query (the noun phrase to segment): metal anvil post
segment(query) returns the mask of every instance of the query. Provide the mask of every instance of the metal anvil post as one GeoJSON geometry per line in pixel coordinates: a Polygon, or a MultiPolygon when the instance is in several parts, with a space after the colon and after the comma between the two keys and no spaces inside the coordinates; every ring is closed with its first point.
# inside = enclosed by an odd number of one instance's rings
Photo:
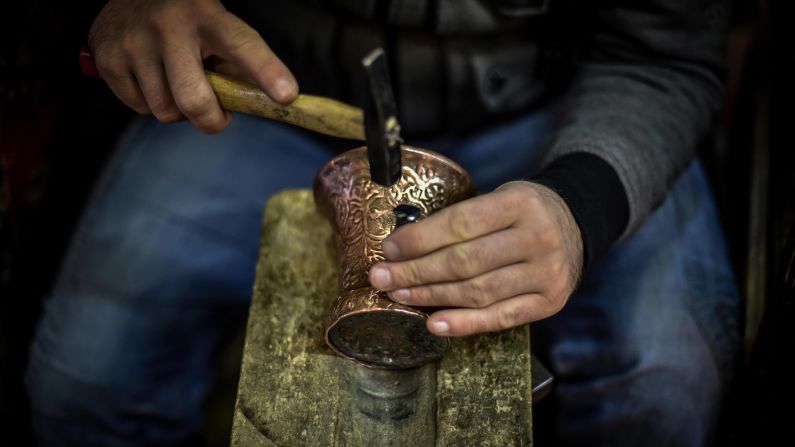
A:
{"type": "Polygon", "coordinates": [[[401,211],[415,208],[420,218],[474,195],[474,185],[469,175],[456,163],[434,152],[404,145],[401,149],[402,174],[397,182],[387,188],[372,180],[367,154],[367,148],[363,147],[346,152],[330,160],[319,172],[315,180],[314,189],[315,198],[322,211],[331,221],[336,231],[338,251],[340,255],[340,293],[330,314],[326,334],[326,341],[337,353],[373,367],[396,369],[414,368],[440,359],[449,343],[446,337],[438,337],[428,332],[426,326],[427,314],[420,310],[394,302],[383,292],[379,292],[370,286],[367,273],[373,264],[384,259],[381,243],[401,222],[401,211]]]}

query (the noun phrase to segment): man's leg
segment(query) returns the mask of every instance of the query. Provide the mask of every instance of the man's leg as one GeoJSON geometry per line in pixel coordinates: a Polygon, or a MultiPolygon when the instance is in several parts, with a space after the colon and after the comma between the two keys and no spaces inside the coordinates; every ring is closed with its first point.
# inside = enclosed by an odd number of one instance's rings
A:
{"type": "Polygon", "coordinates": [[[96,188],[75,233],[57,281],[48,299],[32,346],[27,377],[35,428],[40,444],[66,446],[178,445],[187,441],[199,428],[203,399],[210,384],[213,355],[224,335],[243,321],[251,293],[263,207],[267,197],[282,188],[310,186],[316,171],[330,156],[323,145],[286,126],[238,115],[224,133],[214,136],[202,135],[188,123],[165,126],[151,120],[139,120],[127,133],[96,188]]]}
{"type": "Polygon", "coordinates": [[[555,401],[554,444],[564,446],[700,446],[710,444],[739,352],[739,298],[716,213],[704,173],[698,162],[694,162],[680,177],[664,202],[632,236],[612,249],[587,272],[580,287],[559,314],[533,325],[534,342],[556,377],[552,397],[555,401]]]}

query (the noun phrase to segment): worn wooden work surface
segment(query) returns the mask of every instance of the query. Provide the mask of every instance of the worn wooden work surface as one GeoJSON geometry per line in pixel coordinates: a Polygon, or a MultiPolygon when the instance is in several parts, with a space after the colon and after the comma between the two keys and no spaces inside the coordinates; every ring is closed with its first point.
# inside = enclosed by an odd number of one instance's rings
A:
{"type": "MultiPolygon", "coordinates": [[[[261,248],[248,324],[231,441],[232,446],[286,446],[389,445],[388,440],[378,438],[378,424],[364,427],[357,411],[347,379],[361,367],[338,357],[325,345],[323,334],[327,314],[337,291],[337,263],[331,227],[316,209],[310,190],[285,191],[273,197],[267,205],[261,248]]],[[[418,432],[414,447],[435,443],[422,437],[431,432],[437,446],[495,445],[532,445],[529,331],[524,327],[499,334],[453,339],[450,349],[441,362],[422,371],[420,393],[435,393],[437,398],[417,411],[422,415],[437,415],[416,419],[408,426],[402,421],[395,422],[404,433],[418,432]]]]}

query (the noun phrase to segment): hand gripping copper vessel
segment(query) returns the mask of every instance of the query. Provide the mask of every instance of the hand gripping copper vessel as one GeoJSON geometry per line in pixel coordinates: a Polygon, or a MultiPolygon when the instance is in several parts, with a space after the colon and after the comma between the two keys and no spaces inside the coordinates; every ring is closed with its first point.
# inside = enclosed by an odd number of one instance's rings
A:
{"type": "Polygon", "coordinates": [[[314,183],[314,195],[319,208],[334,226],[340,262],[340,292],[330,312],[326,333],[326,341],[338,354],[372,367],[394,369],[403,369],[417,367],[440,359],[449,344],[448,338],[432,335],[426,328],[427,313],[420,310],[391,301],[387,295],[371,287],[368,278],[368,271],[373,264],[384,259],[380,243],[394,230],[396,223],[395,208],[399,205],[408,205],[419,208],[421,218],[474,194],[474,185],[469,175],[456,163],[431,151],[403,145],[401,149],[402,175],[394,185],[386,187],[371,180],[366,148],[362,147],[348,151],[330,160],[319,170],[314,183]]]}

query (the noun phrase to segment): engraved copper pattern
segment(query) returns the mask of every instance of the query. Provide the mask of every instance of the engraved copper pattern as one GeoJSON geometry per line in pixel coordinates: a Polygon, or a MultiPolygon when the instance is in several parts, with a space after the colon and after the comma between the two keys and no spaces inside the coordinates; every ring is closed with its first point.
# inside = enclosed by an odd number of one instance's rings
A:
{"type": "Polygon", "coordinates": [[[394,208],[399,205],[411,205],[420,209],[425,216],[474,194],[474,186],[468,174],[457,164],[433,152],[407,146],[402,146],[402,176],[396,184],[388,188],[371,181],[365,147],[350,150],[332,159],[320,170],[315,180],[314,190],[316,202],[335,227],[340,258],[340,296],[334,303],[329,319],[327,338],[331,347],[344,356],[354,358],[371,366],[390,368],[403,368],[417,366],[439,358],[447,345],[447,340],[428,333],[423,323],[427,316],[424,312],[393,302],[383,293],[377,292],[370,287],[367,275],[370,267],[384,258],[380,244],[395,228],[394,208]],[[383,331],[406,331],[411,325],[412,334],[372,334],[372,320],[382,319],[383,331]],[[375,312],[396,313],[390,317],[366,315],[375,312]],[[334,326],[344,331],[345,338],[333,333],[334,326]],[[338,324],[344,318],[354,318],[343,325],[338,324]],[[357,328],[369,328],[358,335],[357,328]],[[358,337],[364,338],[363,342],[354,341],[358,337]],[[404,346],[392,346],[400,342],[404,346]]]}
{"type": "Polygon", "coordinates": [[[407,204],[420,208],[424,217],[450,204],[471,196],[474,192],[474,187],[468,175],[460,166],[449,160],[431,152],[407,146],[402,147],[403,176],[395,185],[387,188],[371,181],[365,147],[351,150],[329,161],[320,171],[315,181],[315,197],[322,210],[333,222],[339,238],[341,269],[340,288],[346,290],[368,286],[367,273],[371,265],[384,259],[380,243],[394,230],[395,218],[392,211],[396,205],[407,204]]]}

